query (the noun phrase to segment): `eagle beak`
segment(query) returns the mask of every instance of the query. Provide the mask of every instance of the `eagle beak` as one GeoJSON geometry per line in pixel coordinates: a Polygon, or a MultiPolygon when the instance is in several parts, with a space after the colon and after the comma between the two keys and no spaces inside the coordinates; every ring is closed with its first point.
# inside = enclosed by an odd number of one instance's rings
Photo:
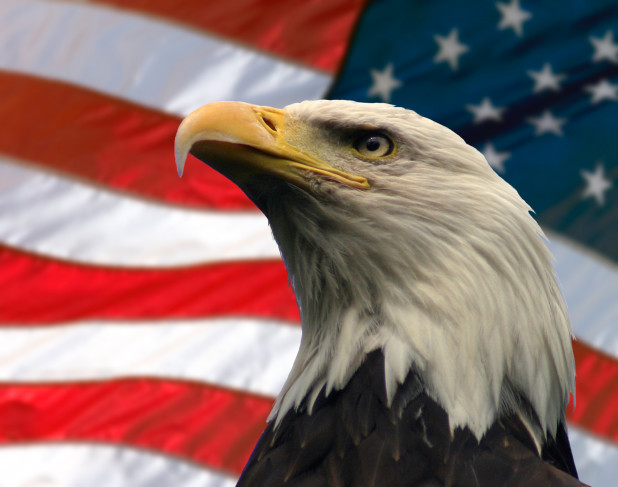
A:
{"type": "Polygon", "coordinates": [[[177,132],[175,142],[175,155],[178,174],[182,177],[186,156],[190,153],[241,186],[257,174],[268,174],[277,176],[301,187],[309,188],[308,174],[313,173],[348,186],[360,189],[369,189],[369,182],[363,177],[349,174],[334,168],[328,164],[306,152],[295,147],[286,141],[286,115],[283,110],[237,102],[216,102],[198,108],[183,120],[177,132]]]}

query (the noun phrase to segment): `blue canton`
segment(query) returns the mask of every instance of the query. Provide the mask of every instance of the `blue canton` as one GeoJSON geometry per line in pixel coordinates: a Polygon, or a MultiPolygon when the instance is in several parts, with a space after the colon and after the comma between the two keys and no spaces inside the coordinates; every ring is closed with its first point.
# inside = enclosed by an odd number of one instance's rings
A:
{"type": "Polygon", "coordinates": [[[329,97],[370,102],[387,102],[406,107],[449,127],[482,152],[496,171],[511,184],[534,209],[538,220],[545,227],[591,247],[614,261],[618,261],[618,1],[610,0],[551,2],[509,0],[501,2],[468,2],[383,0],[370,3],[359,23],[345,63],[329,97]]]}

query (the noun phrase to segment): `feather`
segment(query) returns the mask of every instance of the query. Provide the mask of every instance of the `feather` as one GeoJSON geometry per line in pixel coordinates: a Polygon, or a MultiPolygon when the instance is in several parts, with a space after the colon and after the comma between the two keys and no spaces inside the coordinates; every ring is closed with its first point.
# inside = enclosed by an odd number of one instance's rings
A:
{"type": "Polygon", "coordinates": [[[384,366],[385,357],[380,350],[369,354],[344,389],[322,396],[315,404],[313,414],[309,415],[303,405],[296,411],[289,411],[276,429],[272,422],[265,431],[239,481],[239,486],[266,486],[271,487],[295,485],[368,487],[377,486],[401,487],[415,485],[494,487],[498,485],[537,487],[555,486],[560,487],[584,485],[566,472],[574,474],[571,464],[562,460],[567,451],[549,448],[541,459],[525,425],[521,423],[516,415],[509,416],[494,424],[479,442],[469,428],[456,428],[452,434],[446,411],[424,392],[415,392],[412,401],[402,401],[410,392],[419,390],[419,374],[411,371],[398,389],[394,400],[405,404],[400,418],[381,400],[374,401],[377,406],[370,409],[376,427],[356,443],[351,439],[364,418],[349,413],[350,403],[357,403],[361,391],[379,398],[385,389],[384,378],[374,373],[384,366]],[[271,439],[275,434],[278,438],[273,447],[271,439]],[[277,434],[275,429],[283,430],[284,434],[277,434]]]}
{"type": "Polygon", "coordinates": [[[268,426],[238,484],[270,486],[376,485],[402,486],[579,485],[564,426],[566,405],[575,386],[570,324],[542,232],[517,192],[492,170],[482,155],[450,130],[411,111],[389,105],[321,100],[291,105],[282,110],[225,102],[202,106],[183,121],[176,137],[177,166],[181,168],[189,151],[237,183],[267,217],[282,254],[301,312],[303,335],[296,361],[270,416],[268,426]]]}

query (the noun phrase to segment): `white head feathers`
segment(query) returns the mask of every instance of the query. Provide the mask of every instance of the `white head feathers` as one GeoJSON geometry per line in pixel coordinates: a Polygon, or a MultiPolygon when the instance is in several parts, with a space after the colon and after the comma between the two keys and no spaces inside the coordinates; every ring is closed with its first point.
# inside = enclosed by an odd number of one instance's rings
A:
{"type": "Polygon", "coordinates": [[[554,434],[574,386],[574,368],[569,321],[540,228],[529,214],[530,209],[511,186],[494,173],[481,154],[450,130],[411,111],[382,104],[369,105],[340,101],[315,101],[286,106],[288,142],[327,161],[335,168],[368,178],[371,190],[359,191],[314,177],[311,196],[300,190],[288,206],[269,205],[267,215],[287,266],[302,311],[303,337],[297,360],[270,417],[275,420],[308,396],[313,399],[324,385],[329,390],[343,388],[367,352],[381,347],[385,354],[387,387],[390,398],[412,365],[420,371],[433,397],[448,411],[452,428],[467,425],[479,438],[503,410],[519,411],[518,395],[522,395],[532,406],[544,431],[534,432],[540,443],[546,431],[554,434]],[[351,149],[350,134],[370,128],[389,135],[396,144],[395,154],[379,164],[363,160],[351,149]]]}

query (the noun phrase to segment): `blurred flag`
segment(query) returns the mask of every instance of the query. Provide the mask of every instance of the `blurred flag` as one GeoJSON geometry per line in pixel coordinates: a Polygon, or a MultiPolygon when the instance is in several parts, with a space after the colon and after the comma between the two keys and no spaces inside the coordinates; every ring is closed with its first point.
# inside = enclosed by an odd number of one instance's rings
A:
{"type": "Polygon", "coordinates": [[[236,0],[221,2],[150,0],[47,1],[3,0],[0,4],[0,112],[3,122],[0,140],[0,479],[9,486],[229,486],[243,467],[295,355],[300,336],[297,310],[266,221],[238,189],[206,166],[190,160],[182,180],[176,179],[172,142],[181,117],[206,102],[229,99],[282,107],[292,102],[325,96],[397,103],[446,124],[484,152],[493,167],[514,185],[533,207],[549,235],[577,336],[578,386],[577,409],[569,413],[574,454],[583,480],[598,486],[611,484],[618,470],[618,146],[614,135],[618,112],[618,9],[611,1],[541,5],[535,2],[479,2],[473,7],[441,2],[378,1],[326,0],[303,2],[236,0]]]}

